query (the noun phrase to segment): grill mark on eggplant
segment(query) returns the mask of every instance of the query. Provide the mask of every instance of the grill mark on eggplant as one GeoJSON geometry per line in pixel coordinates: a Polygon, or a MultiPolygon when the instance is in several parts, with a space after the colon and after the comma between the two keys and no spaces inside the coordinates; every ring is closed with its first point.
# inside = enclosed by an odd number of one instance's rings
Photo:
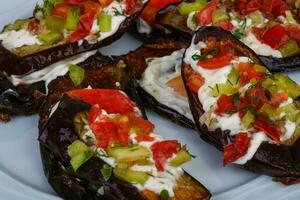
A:
{"type": "MultiPolygon", "coordinates": [[[[158,12],[156,18],[158,23],[159,23],[167,29],[168,29],[175,35],[180,35],[185,38],[189,40],[190,40],[193,34],[193,30],[192,32],[186,25],[187,17],[185,16],[180,15],[176,4],[172,4],[158,12]],[[184,24],[182,23],[185,22],[184,24]]],[[[264,56],[258,55],[266,67],[272,72],[285,72],[299,70],[300,68],[300,53],[299,55],[283,58],[277,58],[270,56],[264,56]]],[[[165,35],[161,35],[162,38],[165,35]]]]}
{"type": "MultiPolygon", "coordinates": [[[[136,50],[131,52],[125,56],[128,64],[131,68],[134,74],[135,78],[140,79],[147,67],[146,59],[152,57],[160,57],[169,55],[173,52],[182,48],[186,47],[186,42],[180,42],[172,40],[157,40],[155,41],[146,43],[136,50]]],[[[194,123],[189,119],[175,110],[159,102],[152,96],[142,88],[143,87],[138,86],[138,92],[140,97],[144,103],[144,105],[151,109],[157,113],[161,116],[167,118],[176,123],[188,128],[194,128],[194,123]]]]}
{"type": "MultiPolygon", "coordinates": [[[[298,139],[292,146],[280,145],[265,143],[261,145],[253,157],[253,158],[240,167],[251,171],[274,176],[276,181],[280,181],[284,184],[300,183],[300,139],[298,139]]],[[[209,131],[206,125],[200,123],[199,120],[200,116],[204,113],[202,106],[196,94],[190,91],[186,84],[185,85],[189,99],[190,107],[195,121],[195,125],[201,138],[214,146],[218,149],[222,151],[224,146],[232,141],[232,136],[230,136],[228,130],[222,130],[219,128],[214,131],[209,131]]],[[[194,38],[195,36],[194,44],[196,44],[200,41],[204,41],[210,37],[214,37],[219,41],[229,41],[235,44],[235,51],[244,52],[244,55],[249,56],[256,63],[261,64],[260,58],[250,49],[236,40],[232,38],[231,34],[220,29],[221,28],[207,27],[206,28],[202,28],[195,33],[194,38]]],[[[189,75],[193,69],[187,64],[183,63],[182,72],[184,83],[188,80],[189,75]]],[[[299,99],[295,100],[299,102],[299,99]]]]}
{"type": "Polygon", "coordinates": [[[121,23],[119,28],[116,33],[94,44],[90,44],[85,39],[82,44],[83,45],[78,45],[78,42],[64,44],[29,55],[24,57],[18,57],[0,44],[0,70],[4,71],[9,74],[14,74],[19,75],[23,74],[30,73],[43,68],[58,61],[78,54],[84,52],[91,50],[97,49],[104,46],[108,45],[113,42],[119,39],[126,31],[134,21],[141,12],[146,4],[139,4],[138,3],[139,7],[135,13],[128,17],[121,23]]]}

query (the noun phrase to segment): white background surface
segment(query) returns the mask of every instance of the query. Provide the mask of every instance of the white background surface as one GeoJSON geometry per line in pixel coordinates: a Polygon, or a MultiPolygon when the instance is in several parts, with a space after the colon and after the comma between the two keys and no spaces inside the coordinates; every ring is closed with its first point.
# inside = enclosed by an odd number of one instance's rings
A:
{"type": "MultiPolygon", "coordinates": [[[[222,154],[201,140],[195,131],[179,127],[179,126],[161,118],[148,110],[149,119],[156,124],[156,133],[162,134],[165,138],[177,138],[183,143],[187,144],[192,154],[197,158],[184,166],[184,169],[192,175],[209,189],[213,195],[212,199],[219,200],[261,199],[265,200],[286,199],[300,199],[300,185],[295,185],[287,187],[277,183],[272,182],[270,177],[260,175],[242,170],[235,166],[222,167],[222,154]]],[[[34,200],[47,199],[52,200],[59,199],[49,185],[43,173],[39,152],[37,137],[38,133],[37,122],[38,124],[38,116],[34,115],[29,117],[16,117],[10,123],[4,124],[0,123],[0,199],[11,200],[18,200],[29,199],[34,200]]],[[[6,1],[2,0],[0,3],[0,27],[21,17],[29,17],[31,14],[36,1],[32,0],[12,0],[6,1]]],[[[100,50],[104,53],[117,55],[124,53],[139,46],[140,43],[129,35],[125,35],[122,39],[107,47],[100,50]]],[[[300,73],[293,73],[292,77],[299,82],[300,78],[300,73]]]]}

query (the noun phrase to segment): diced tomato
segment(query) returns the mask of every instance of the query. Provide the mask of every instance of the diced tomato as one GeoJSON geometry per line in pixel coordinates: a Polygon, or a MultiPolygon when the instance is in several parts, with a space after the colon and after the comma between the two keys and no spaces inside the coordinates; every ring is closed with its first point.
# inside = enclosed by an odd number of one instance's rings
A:
{"type": "Polygon", "coordinates": [[[87,36],[88,34],[89,36],[89,32],[88,32],[85,30],[81,28],[77,28],[79,29],[77,30],[70,35],[70,40],[71,42],[75,42],[80,40],[87,36]]]}
{"type": "Polygon", "coordinates": [[[165,0],[163,1],[159,0],[150,0],[141,14],[140,17],[144,20],[151,25],[155,25],[156,23],[156,22],[155,18],[158,11],[162,9],[168,5],[175,3],[178,3],[182,1],[183,0],[165,0]]]}
{"type": "Polygon", "coordinates": [[[86,14],[84,13],[89,13],[91,19],[92,17],[94,20],[94,18],[97,14],[101,12],[101,7],[100,3],[98,3],[94,1],[88,0],[89,1],[85,1],[82,6],[83,8],[83,13],[86,14]]]}
{"type": "Polygon", "coordinates": [[[224,145],[224,150],[223,161],[224,165],[226,165],[233,162],[244,155],[245,155],[249,147],[251,138],[248,133],[246,133],[240,132],[242,133],[238,133],[235,137],[234,143],[229,144],[225,146],[224,145]]]}
{"type": "Polygon", "coordinates": [[[232,30],[234,27],[230,21],[222,21],[218,23],[217,26],[222,28],[223,29],[227,31],[232,31],[232,30]]]}
{"type": "Polygon", "coordinates": [[[175,77],[170,80],[166,83],[167,85],[167,86],[171,87],[174,91],[182,96],[186,97],[187,96],[186,91],[184,87],[183,81],[181,77],[182,76],[179,76],[175,77]]]}
{"type": "Polygon", "coordinates": [[[102,111],[100,107],[99,104],[96,104],[92,106],[89,112],[89,124],[92,124],[96,122],[102,120],[98,117],[100,117],[102,113],[102,111]]]}
{"type": "Polygon", "coordinates": [[[79,5],[86,1],[87,0],[65,0],[66,3],[70,5],[79,5]]]}
{"type": "Polygon", "coordinates": [[[251,79],[256,79],[258,81],[262,79],[265,75],[265,73],[263,72],[259,72],[255,71],[255,70],[252,63],[246,63],[241,62],[238,66],[238,70],[240,71],[240,75],[239,82],[243,84],[245,84],[249,83],[251,79]]]}
{"type": "Polygon", "coordinates": [[[154,138],[148,135],[144,134],[140,134],[136,136],[135,139],[137,142],[143,142],[141,141],[149,142],[154,141],[154,138]]]}
{"type": "Polygon", "coordinates": [[[149,121],[140,116],[139,116],[134,113],[130,113],[126,116],[128,116],[130,123],[131,127],[135,127],[139,128],[142,134],[151,134],[149,133],[153,132],[154,128],[155,128],[154,124],[153,124],[149,121]]]}
{"type": "Polygon", "coordinates": [[[200,59],[197,64],[200,67],[211,70],[218,69],[227,66],[234,57],[234,53],[230,51],[228,52],[220,52],[220,54],[211,58],[200,59]]]}
{"type": "Polygon", "coordinates": [[[111,4],[112,0],[99,0],[100,3],[102,7],[106,7],[111,4]]]}
{"type": "Polygon", "coordinates": [[[125,8],[125,13],[128,15],[132,14],[136,11],[137,7],[137,3],[136,0],[125,0],[126,10],[125,8]]]}
{"type": "Polygon", "coordinates": [[[295,40],[299,42],[300,42],[300,28],[298,26],[292,25],[289,25],[285,26],[285,28],[286,32],[290,38],[295,40]]]}
{"type": "Polygon", "coordinates": [[[216,114],[221,115],[221,114],[230,112],[235,111],[237,110],[236,106],[233,101],[233,96],[222,95],[218,98],[217,103],[217,107],[215,111],[216,114]]]}
{"type": "Polygon", "coordinates": [[[32,20],[28,23],[27,28],[27,30],[32,33],[37,33],[39,30],[39,21],[37,20],[32,20]]]}
{"type": "Polygon", "coordinates": [[[278,93],[273,93],[270,100],[268,101],[268,105],[269,104],[274,107],[276,108],[279,107],[280,104],[287,100],[289,96],[288,97],[288,93],[284,92],[276,92],[278,93]]]}
{"type": "Polygon", "coordinates": [[[203,77],[199,74],[195,72],[193,73],[192,73],[187,81],[187,83],[186,83],[189,89],[193,92],[198,93],[198,92],[200,88],[204,83],[205,81],[203,77]]]}
{"type": "Polygon", "coordinates": [[[71,98],[77,99],[75,98],[77,98],[82,100],[91,105],[99,104],[101,108],[108,112],[109,113],[119,113],[125,115],[131,112],[135,113],[136,111],[136,107],[135,103],[131,101],[129,97],[126,94],[119,90],[111,89],[81,89],[77,90],[73,90],[66,93],[71,98]]]}
{"type": "Polygon", "coordinates": [[[197,13],[198,25],[201,26],[205,26],[211,23],[212,23],[212,15],[214,11],[215,9],[216,11],[217,5],[217,0],[213,0],[207,4],[202,10],[197,13]]]}
{"type": "Polygon", "coordinates": [[[51,10],[51,14],[56,17],[64,20],[67,18],[68,11],[71,9],[71,6],[65,3],[60,3],[56,4],[54,8],[51,10]]]}
{"type": "Polygon", "coordinates": [[[284,27],[280,25],[276,25],[272,27],[265,32],[260,39],[262,43],[264,43],[275,49],[277,49],[283,45],[288,40],[288,36],[286,32],[284,27]]]}
{"type": "Polygon", "coordinates": [[[177,153],[179,150],[179,144],[177,140],[167,140],[163,141],[154,143],[151,147],[151,150],[153,154],[153,158],[155,162],[155,165],[159,172],[160,171],[164,171],[167,160],[173,156],[173,154],[177,153]]]}
{"type": "Polygon", "coordinates": [[[275,124],[267,122],[266,120],[261,117],[258,117],[252,126],[256,129],[260,131],[262,131],[276,142],[279,143],[280,141],[280,137],[282,134],[280,127],[279,127],[275,124]]]}
{"type": "Polygon", "coordinates": [[[256,110],[258,110],[262,107],[264,103],[268,102],[268,97],[266,95],[266,91],[262,88],[252,88],[247,91],[244,100],[242,97],[243,101],[241,101],[241,107],[245,107],[250,106],[256,110]]]}

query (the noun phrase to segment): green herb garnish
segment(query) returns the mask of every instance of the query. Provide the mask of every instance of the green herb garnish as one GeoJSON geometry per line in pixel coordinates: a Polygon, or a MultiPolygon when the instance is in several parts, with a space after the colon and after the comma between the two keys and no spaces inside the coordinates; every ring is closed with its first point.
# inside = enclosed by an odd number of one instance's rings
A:
{"type": "Polygon", "coordinates": [[[236,38],[240,40],[244,34],[244,32],[242,30],[238,29],[234,31],[233,34],[236,38]]]}
{"type": "Polygon", "coordinates": [[[203,56],[197,53],[196,52],[193,56],[192,54],[192,58],[194,61],[202,59],[203,56]]]}

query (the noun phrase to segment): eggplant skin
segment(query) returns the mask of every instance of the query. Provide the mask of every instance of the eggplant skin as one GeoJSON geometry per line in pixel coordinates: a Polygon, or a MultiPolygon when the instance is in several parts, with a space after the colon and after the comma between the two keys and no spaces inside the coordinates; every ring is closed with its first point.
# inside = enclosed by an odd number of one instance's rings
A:
{"type": "Polygon", "coordinates": [[[0,73],[0,113],[11,115],[30,115],[38,112],[38,110],[45,97],[45,85],[44,80],[30,85],[24,85],[14,86],[1,71],[0,73]]]}
{"type": "MultiPolygon", "coordinates": [[[[180,49],[187,47],[187,43],[182,41],[168,40],[156,39],[156,41],[145,43],[138,49],[127,54],[125,58],[129,66],[132,70],[135,78],[139,80],[146,69],[147,68],[146,59],[152,57],[161,57],[169,55],[173,52],[180,49]]],[[[141,99],[145,106],[151,109],[157,113],[161,116],[165,117],[178,124],[188,128],[194,128],[194,123],[189,119],[175,110],[169,107],[158,102],[155,98],[145,91],[142,87],[138,86],[138,92],[141,99]]]]}
{"type": "MultiPolygon", "coordinates": [[[[171,32],[169,35],[182,35],[180,36],[189,40],[192,38],[193,32],[186,26],[187,16],[180,15],[176,4],[172,4],[163,9],[159,11],[156,17],[157,18],[157,22],[167,29],[171,32]]],[[[283,58],[277,58],[270,56],[263,56],[259,55],[260,59],[269,70],[269,71],[274,72],[285,72],[299,70],[300,68],[300,54],[294,56],[283,58]]]]}
{"type": "MultiPolygon", "coordinates": [[[[300,138],[291,146],[266,143],[261,145],[251,160],[250,160],[245,164],[240,167],[255,172],[273,176],[275,180],[287,185],[300,182],[300,138]]],[[[189,99],[190,107],[195,121],[195,125],[201,138],[205,141],[211,144],[221,151],[223,150],[223,146],[233,141],[233,138],[229,134],[229,130],[222,130],[218,128],[214,131],[209,131],[207,126],[199,122],[199,118],[204,112],[201,104],[196,94],[189,90],[189,88],[185,85],[189,99]]],[[[229,33],[220,29],[221,28],[206,27],[197,31],[194,36],[195,37],[194,44],[198,43],[200,41],[217,41],[217,43],[223,42],[231,44],[235,50],[243,55],[248,56],[256,63],[262,64],[260,58],[251,50],[243,44],[238,41],[229,33]]],[[[182,72],[182,76],[185,84],[188,79],[193,69],[187,64],[183,63],[182,72]]],[[[216,45],[215,43],[209,42],[208,45],[216,45]]]]}
{"type": "Polygon", "coordinates": [[[4,71],[8,74],[14,74],[19,75],[24,74],[38,70],[58,61],[78,54],[84,52],[91,50],[97,49],[104,46],[108,45],[119,39],[127,30],[141,12],[146,4],[140,3],[135,13],[128,17],[121,23],[119,28],[117,32],[111,36],[104,39],[94,44],[90,44],[88,41],[84,40],[80,46],[77,42],[60,45],[29,55],[22,57],[18,57],[14,54],[9,51],[0,43],[0,70],[4,71]]]}

